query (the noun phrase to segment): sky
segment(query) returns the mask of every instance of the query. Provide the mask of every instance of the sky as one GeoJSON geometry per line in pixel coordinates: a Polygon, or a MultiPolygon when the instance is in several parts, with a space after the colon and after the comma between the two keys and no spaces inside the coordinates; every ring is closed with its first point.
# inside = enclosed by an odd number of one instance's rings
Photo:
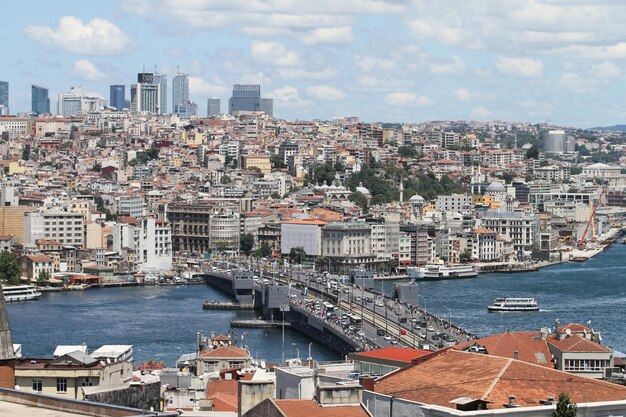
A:
{"type": "Polygon", "coordinates": [[[0,80],[9,82],[11,114],[30,110],[30,84],[49,87],[53,110],[57,93],[66,92],[71,86],[82,86],[84,91],[109,99],[109,85],[135,83],[138,72],[157,70],[170,76],[178,71],[189,74],[191,99],[199,105],[199,115],[206,115],[206,98],[221,97],[224,112],[234,83],[261,84],[262,96],[274,98],[274,116],[291,120],[331,119],[338,116],[357,116],[366,121],[397,122],[419,122],[429,120],[496,120],[554,124],[581,128],[626,123],[625,82],[626,44],[626,3],[621,0],[435,0],[103,0],[5,2],[0,19],[0,42],[2,49],[0,80]]]}

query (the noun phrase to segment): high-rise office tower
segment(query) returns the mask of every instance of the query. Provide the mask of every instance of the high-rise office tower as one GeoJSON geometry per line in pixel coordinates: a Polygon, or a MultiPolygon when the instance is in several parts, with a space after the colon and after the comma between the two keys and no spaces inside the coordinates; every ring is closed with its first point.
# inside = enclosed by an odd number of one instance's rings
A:
{"type": "Polygon", "coordinates": [[[125,106],[125,85],[110,85],[110,96],[109,105],[116,108],[118,110],[122,110],[125,106]]]}
{"type": "Polygon", "coordinates": [[[48,89],[40,86],[35,85],[31,85],[31,111],[37,115],[50,113],[50,101],[48,93],[49,93],[48,89]]]}
{"type": "Polygon", "coordinates": [[[0,81],[0,115],[8,115],[9,113],[9,83],[5,81],[0,81]]]}
{"type": "Polygon", "coordinates": [[[152,83],[137,83],[130,86],[131,100],[131,112],[136,113],[146,112],[155,114],[159,113],[160,105],[160,85],[152,83]]]}
{"type": "Polygon", "coordinates": [[[187,113],[187,107],[190,102],[189,99],[189,84],[188,75],[183,73],[177,73],[173,76],[172,83],[172,96],[173,112],[178,114],[183,113],[187,113]]]}
{"type": "Polygon", "coordinates": [[[154,83],[159,85],[159,91],[160,96],[159,101],[159,114],[168,114],[167,107],[167,74],[160,74],[154,73],[154,83]]]}
{"type": "Polygon", "coordinates": [[[229,100],[229,115],[236,115],[242,112],[256,112],[260,111],[260,85],[251,85],[235,84],[233,87],[232,96],[229,100]]]}
{"type": "Polygon", "coordinates": [[[81,114],[82,94],[82,89],[72,87],[68,93],[64,94],[58,94],[57,105],[57,114],[65,117],[77,115],[81,114]]]}
{"type": "Polygon", "coordinates": [[[261,98],[260,101],[260,111],[264,112],[265,113],[271,117],[273,117],[273,99],[267,98],[261,98]]]}
{"type": "Polygon", "coordinates": [[[221,102],[220,98],[212,97],[207,100],[207,117],[215,116],[221,114],[221,102]]]}

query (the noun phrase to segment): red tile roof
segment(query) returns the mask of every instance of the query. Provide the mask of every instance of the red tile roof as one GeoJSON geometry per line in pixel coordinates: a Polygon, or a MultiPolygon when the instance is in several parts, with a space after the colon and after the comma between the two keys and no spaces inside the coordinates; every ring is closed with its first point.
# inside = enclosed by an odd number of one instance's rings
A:
{"type": "Polygon", "coordinates": [[[473,346],[477,346],[484,347],[489,355],[498,356],[509,358],[515,358],[516,351],[518,360],[551,368],[555,367],[551,361],[551,356],[546,339],[542,339],[540,332],[506,332],[458,344],[451,348],[461,350],[466,350],[473,346]]]}
{"type": "Polygon", "coordinates": [[[538,406],[541,399],[567,392],[574,403],[600,402],[626,399],[626,387],[619,385],[580,376],[516,360],[482,354],[463,352],[452,348],[425,358],[423,362],[411,365],[382,377],[375,381],[375,391],[380,393],[414,401],[454,408],[450,401],[460,397],[470,397],[491,402],[489,409],[505,408],[510,395],[515,395],[517,406],[538,406]]]}
{"type": "Polygon", "coordinates": [[[369,417],[369,415],[361,405],[345,405],[341,406],[337,405],[326,407],[321,406],[313,400],[272,400],[280,410],[281,410],[285,417],[369,417]]]}
{"type": "Polygon", "coordinates": [[[356,354],[360,357],[368,357],[392,360],[405,363],[410,364],[413,359],[422,357],[432,353],[431,351],[427,350],[412,349],[396,347],[388,347],[360,353],[356,354]]]}
{"type": "Polygon", "coordinates": [[[583,352],[604,353],[611,352],[611,350],[605,347],[600,344],[586,338],[577,334],[573,334],[571,335],[559,340],[558,335],[548,340],[548,343],[554,346],[562,352],[583,352]]]}
{"type": "Polygon", "coordinates": [[[221,346],[215,349],[206,349],[201,352],[200,355],[203,358],[246,358],[250,357],[249,352],[244,349],[234,346],[221,346]]]}
{"type": "Polygon", "coordinates": [[[210,380],[207,385],[205,399],[213,399],[213,411],[236,412],[238,411],[238,384],[237,380],[210,380]]]}

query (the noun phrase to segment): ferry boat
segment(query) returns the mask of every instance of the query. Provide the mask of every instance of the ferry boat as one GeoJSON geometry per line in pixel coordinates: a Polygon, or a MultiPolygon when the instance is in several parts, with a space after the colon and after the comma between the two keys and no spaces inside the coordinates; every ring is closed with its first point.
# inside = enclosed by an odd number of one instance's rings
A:
{"type": "Polygon", "coordinates": [[[17,286],[11,286],[3,287],[4,298],[6,302],[19,301],[33,300],[38,298],[43,294],[36,290],[34,286],[26,285],[19,285],[17,286]]]}
{"type": "Polygon", "coordinates": [[[433,263],[430,263],[423,267],[419,268],[407,268],[407,274],[409,278],[421,280],[439,280],[476,277],[478,275],[478,271],[475,266],[466,264],[452,265],[446,265],[441,259],[433,263]]]}
{"type": "Polygon", "coordinates": [[[538,311],[539,309],[537,301],[533,298],[496,298],[493,304],[487,307],[489,311],[538,311]]]}

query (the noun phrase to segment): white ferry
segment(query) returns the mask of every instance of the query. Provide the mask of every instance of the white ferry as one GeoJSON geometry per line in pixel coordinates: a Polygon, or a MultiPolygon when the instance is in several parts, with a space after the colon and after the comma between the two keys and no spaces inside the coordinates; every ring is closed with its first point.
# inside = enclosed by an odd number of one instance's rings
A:
{"type": "Polygon", "coordinates": [[[423,267],[419,268],[407,268],[407,274],[409,278],[421,280],[439,280],[476,277],[478,272],[475,266],[466,264],[452,265],[446,265],[442,260],[438,260],[433,263],[430,263],[423,267]]]}
{"type": "Polygon", "coordinates": [[[537,301],[533,298],[495,298],[493,305],[488,306],[488,311],[538,311],[539,309],[537,301]]]}
{"type": "Polygon", "coordinates": [[[37,291],[34,286],[24,285],[19,285],[17,286],[11,286],[3,287],[4,298],[6,302],[19,301],[33,300],[38,298],[42,295],[41,292],[37,291]]]}

